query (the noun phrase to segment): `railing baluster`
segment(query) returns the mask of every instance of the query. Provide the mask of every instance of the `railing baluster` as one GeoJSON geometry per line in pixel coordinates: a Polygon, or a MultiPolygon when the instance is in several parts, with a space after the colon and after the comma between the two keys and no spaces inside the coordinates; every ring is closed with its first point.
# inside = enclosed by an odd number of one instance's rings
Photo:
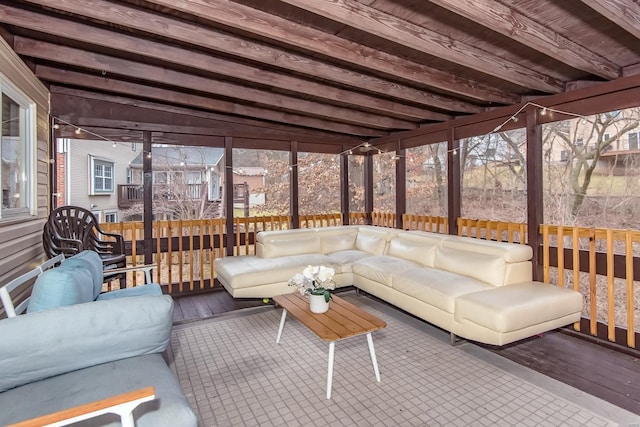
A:
{"type": "Polygon", "coordinates": [[[615,311],[614,288],[614,257],[613,234],[611,229],[607,229],[606,243],[607,247],[607,288],[608,308],[607,312],[608,332],[608,339],[613,342],[615,342],[615,311]]]}
{"type": "MultiPolygon", "coordinates": [[[[580,260],[579,256],[580,250],[579,231],[578,227],[572,227],[573,255],[573,278],[574,290],[580,292],[580,260]]],[[[581,331],[580,322],[575,322],[574,327],[577,331],[581,331]]]]}
{"type": "Polygon", "coordinates": [[[590,331],[592,335],[597,335],[597,298],[596,275],[596,247],[595,240],[596,234],[594,228],[589,228],[589,274],[590,296],[590,331]]]}
{"type": "Polygon", "coordinates": [[[625,265],[626,279],[626,299],[627,321],[627,345],[632,348],[635,348],[635,331],[634,286],[633,281],[634,277],[633,260],[633,247],[632,234],[631,230],[626,230],[625,235],[625,245],[626,261],[625,265]]]}

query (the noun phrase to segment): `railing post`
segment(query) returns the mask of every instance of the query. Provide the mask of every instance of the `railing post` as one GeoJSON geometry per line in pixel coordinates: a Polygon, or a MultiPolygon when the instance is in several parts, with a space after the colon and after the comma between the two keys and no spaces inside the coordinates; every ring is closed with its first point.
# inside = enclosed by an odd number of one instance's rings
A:
{"type": "Polygon", "coordinates": [[[526,169],[527,177],[527,241],[533,250],[533,280],[543,280],[543,275],[541,240],[540,227],[543,222],[543,187],[542,164],[542,144],[543,146],[541,127],[539,123],[538,109],[534,108],[527,111],[526,115],[527,135],[527,165],[526,169]]]}
{"type": "Polygon", "coordinates": [[[225,232],[226,238],[224,243],[227,256],[232,256],[234,251],[234,216],[233,203],[234,199],[233,188],[233,148],[232,137],[226,136],[224,139],[225,151],[224,196],[225,209],[226,211],[224,214],[226,218],[225,232]]]}
{"type": "Polygon", "coordinates": [[[461,181],[460,176],[461,170],[460,157],[460,146],[459,141],[455,138],[454,127],[450,124],[448,128],[447,136],[448,144],[447,154],[449,167],[447,171],[448,175],[448,226],[449,234],[458,235],[458,226],[457,221],[461,214],[461,181]]]}
{"type": "MultiPolygon", "coordinates": [[[[152,136],[151,131],[145,130],[143,133],[143,195],[143,213],[144,263],[150,265],[153,261],[153,226],[152,187],[152,136]]],[[[135,246],[135,238],[133,243],[135,246]]]]}
{"type": "Polygon", "coordinates": [[[348,152],[343,152],[340,156],[340,175],[341,207],[342,224],[349,224],[350,199],[349,194],[349,156],[348,152]]]}
{"type": "Polygon", "coordinates": [[[290,203],[291,225],[292,228],[300,228],[299,213],[299,199],[298,176],[298,145],[296,141],[291,141],[290,158],[290,203]]]}
{"type": "Polygon", "coordinates": [[[395,227],[399,229],[403,229],[402,218],[406,211],[406,149],[400,149],[400,142],[398,142],[398,147],[395,158],[396,164],[396,213],[396,220],[395,227]]]}
{"type": "Polygon", "coordinates": [[[365,212],[366,216],[365,220],[365,224],[370,225],[372,224],[373,200],[373,156],[368,154],[364,157],[364,196],[365,212]]]}

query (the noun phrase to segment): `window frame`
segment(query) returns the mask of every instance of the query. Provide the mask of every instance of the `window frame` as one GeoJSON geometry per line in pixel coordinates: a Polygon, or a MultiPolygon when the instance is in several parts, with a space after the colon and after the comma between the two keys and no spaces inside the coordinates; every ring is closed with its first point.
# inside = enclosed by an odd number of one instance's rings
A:
{"type": "MultiPolygon", "coordinates": [[[[36,200],[36,192],[37,178],[34,172],[36,162],[35,158],[37,139],[36,119],[37,115],[36,104],[0,72],[0,99],[3,94],[20,106],[19,121],[19,138],[21,142],[23,166],[20,171],[22,177],[20,191],[25,192],[21,206],[13,208],[5,207],[0,204],[0,221],[10,219],[28,218],[35,216],[37,211],[36,200]]],[[[2,167],[0,164],[0,189],[3,185],[2,167]]],[[[2,106],[0,102],[0,117],[2,117],[2,106]]],[[[0,126],[0,142],[2,137],[2,130],[0,126]]],[[[0,156],[3,148],[0,144],[0,156]]]]}
{"type": "MultiPolygon", "coordinates": [[[[89,155],[89,195],[112,195],[115,191],[115,162],[98,156],[89,155]],[[97,189],[96,186],[97,177],[95,169],[97,165],[110,166],[111,168],[111,189],[97,189]]],[[[100,178],[104,180],[106,178],[104,173],[100,178]]]]}

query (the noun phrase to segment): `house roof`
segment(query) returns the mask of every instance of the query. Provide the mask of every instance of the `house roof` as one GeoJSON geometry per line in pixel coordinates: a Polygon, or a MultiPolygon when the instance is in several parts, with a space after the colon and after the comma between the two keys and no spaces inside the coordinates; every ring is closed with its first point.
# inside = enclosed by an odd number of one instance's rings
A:
{"type": "MultiPolygon", "coordinates": [[[[152,153],[154,164],[154,168],[161,168],[164,166],[170,166],[189,165],[197,167],[209,167],[217,165],[223,157],[224,150],[220,148],[210,147],[201,147],[165,146],[163,147],[152,147],[152,153]]],[[[145,153],[141,153],[130,162],[130,166],[142,168],[143,154],[145,153]]]]}
{"type": "Polygon", "coordinates": [[[244,176],[262,176],[266,174],[266,172],[265,168],[261,167],[238,167],[233,169],[233,173],[237,175],[244,176]]]}
{"type": "Polygon", "coordinates": [[[459,117],[637,74],[640,69],[640,3],[630,0],[521,0],[508,2],[500,0],[213,0],[205,1],[143,0],[0,0],[0,33],[51,89],[53,114],[121,140],[137,137],[141,128],[154,131],[155,141],[177,142],[182,134],[208,137],[208,143],[222,136],[341,143],[347,140],[362,141],[459,117]]]}

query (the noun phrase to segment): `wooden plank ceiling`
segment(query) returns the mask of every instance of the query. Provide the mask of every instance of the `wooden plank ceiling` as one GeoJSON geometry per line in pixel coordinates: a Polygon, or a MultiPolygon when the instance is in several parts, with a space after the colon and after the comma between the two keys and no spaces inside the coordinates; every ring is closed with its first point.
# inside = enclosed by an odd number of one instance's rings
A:
{"type": "Polygon", "coordinates": [[[631,0],[187,0],[0,0],[0,34],[51,88],[53,114],[81,127],[97,129],[113,138],[130,138],[144,128],[168,135],[182,134],[308,141],[333,144],[358,142],[556,93],[637,73],[640,67],[640,3],[631,0]]]}

